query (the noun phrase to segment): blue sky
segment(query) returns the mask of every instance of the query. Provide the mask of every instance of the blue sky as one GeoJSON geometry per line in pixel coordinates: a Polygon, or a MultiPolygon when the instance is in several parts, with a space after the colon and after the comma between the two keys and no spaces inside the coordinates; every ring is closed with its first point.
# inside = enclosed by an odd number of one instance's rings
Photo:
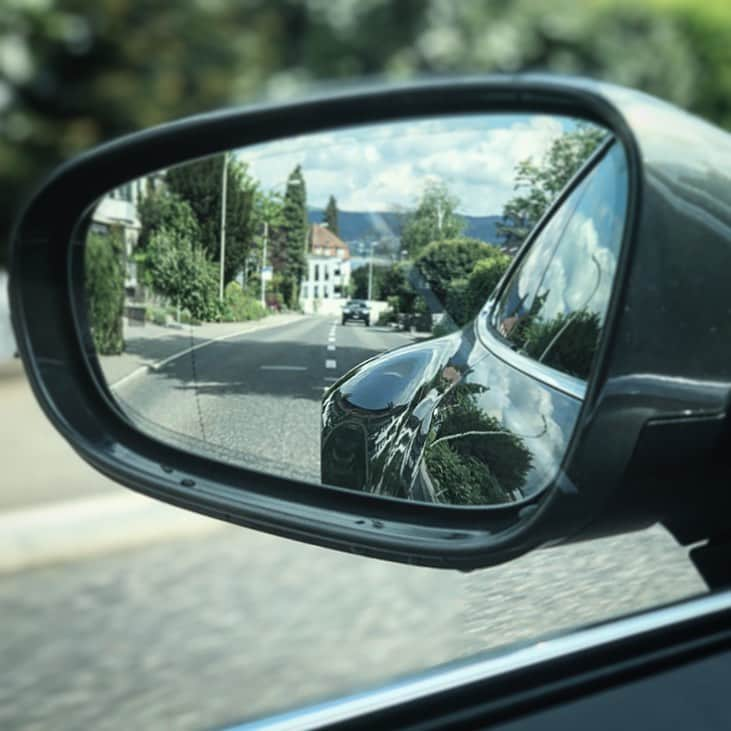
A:
{"type": "Polygon", "coordinates": [[[283,190],[287,176],[297,163],[302,166],[307,187],[308,205],[323,208],[330,194],[335,195],[341,210],[384,211],[413,207],[428,180],[442,180],[460,200],[459,211],[469,215],[491,215],[500,213],[505,202],[513,193],[515,165],[527,157],[540,158],[554,139],[574,124],[574,120],[543,115],[496,115],[492,114],[412,120],[341,129],[296,137],[241,149],[236,154],[239,159],[249,164],[251,174],[260,181],[265,190],[283,190]]]}

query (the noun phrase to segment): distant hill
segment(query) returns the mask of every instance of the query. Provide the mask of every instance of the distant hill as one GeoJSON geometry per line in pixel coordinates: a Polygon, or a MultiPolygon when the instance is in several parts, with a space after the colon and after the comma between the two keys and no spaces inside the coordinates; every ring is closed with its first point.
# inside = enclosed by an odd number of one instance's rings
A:
{"type": "MultiPolygon", "coordinates": [[[[348,244],[361,241],[365,242],[398,234],[400,214],[392,212],[373,213],[356,211],[339,211],[339,237],[348,244]]],[[[502,218],[498,215],[481,217],[463,216],[466,222],[464,235],[491,243],[501,244],[501,237],[496,234],[496,224],[502,218]]],[[[308,218],[310,223],[322,223],[324,213],[323,209],[313,208],[308,210],[308,218]]]]}

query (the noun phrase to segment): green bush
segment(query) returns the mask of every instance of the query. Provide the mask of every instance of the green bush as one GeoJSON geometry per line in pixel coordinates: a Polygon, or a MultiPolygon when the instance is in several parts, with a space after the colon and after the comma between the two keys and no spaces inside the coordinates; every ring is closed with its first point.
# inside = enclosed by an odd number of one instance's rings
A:
{"type": "Polygon", "coordinates": [[[468,280],[465,278],[458,278],[450,281],[447,286],[445,308],[447,312],[458,326],[463,326],[472,319],[471,312],[468,301],[468,280]]]}
{"type": "Polygon", "coordinates": [[[387,309],[380,312],[376,322],[377,325],[384,326],[388,325],[396,321],[397,317],[395,312],[391,309],[387,309]]]}
{"type": "Polygon", "coordinates": [[[466,238],[457,238],[432,243],[427,246],[415,261],[415,265],[424,277],[432,291],[442,303],[446,302],[447,287],[452,280],[466,278],[472,273],[478,261],[502,255],[499,248],[476,239],[466,238]]]}
{"type": "Polygon", "coordinates": [[[85,252],[85,280],[89,320],[93,339],[98,353],[102,355],[120,354],[124,349],[123,326],[124,300],[124,279],[125,275],[124,262],[124,245],[121,231],[114,229],[108,234],[91,233],[87,238],[85,252]]]}
{"type": "Polygon", "coordinates": [[[195,320],[214,321],[220,319],[221,313],[218,298],[218,266],[210,261],[203,250],[180,232],[163,228],[155,232],[150,238],[146,263],[147,276],[154,291],[167,299],[176,311],[178,307],[187,309],[195,320]]]}
{"type": "Polygon", "coordinates": [[[237,282],[230,282],[226,287],[224,291],[224,300],[221,317],[223,321],[230,322],[244,321],[260,319],[266,315],[266,311],[258,300],[246,294],[237,282]]]}
{"type": "Polygon", "coordinates": [[[467,321],[476,317],[492,293],[511,262],[511,257],[501,252],[491,258],[483,259],[477,262],[467,281],[467,289],[466,296],[469,315],[467,321]]]}

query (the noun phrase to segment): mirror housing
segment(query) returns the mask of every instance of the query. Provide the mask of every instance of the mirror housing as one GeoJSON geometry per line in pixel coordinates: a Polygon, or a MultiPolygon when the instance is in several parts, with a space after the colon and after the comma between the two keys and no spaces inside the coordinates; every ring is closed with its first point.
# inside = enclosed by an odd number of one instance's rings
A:
{"type": "Polygon", "coordinates": [[[48,418],[84,459],[110,478],[152,497],[217,518],[299,540],[389,560],[467,570],[500,563],[540,546],[637,529],[661,520],[684,544],[725,536],[731,507],[728,418],[731,348],[731,308],[726,280],[731,267],[731,136],[660,101],[626,89],[583,80],[528,76],[458,80],[363,90],[290,104],[233,110],[190,118],[123,138],[81,156],[55,173],[30,203],[16,225],[11,252],[10,297],[17,342],[31,385],[48,418]],[[86,319],[83,281],[84,232],[90,211],[101,194],[147,172],[240,146],[336,127],[397,119],[479,112],[555,113],[583,118],[608,128],[623,146],[628,162],[629,201],[620,259],[597,357],[572,438],[555,483],[529,503],[483,508],[461,508],[407,502],[285,479],[208,459],[143,435],[120,413],[100,371],[86,319]]]}

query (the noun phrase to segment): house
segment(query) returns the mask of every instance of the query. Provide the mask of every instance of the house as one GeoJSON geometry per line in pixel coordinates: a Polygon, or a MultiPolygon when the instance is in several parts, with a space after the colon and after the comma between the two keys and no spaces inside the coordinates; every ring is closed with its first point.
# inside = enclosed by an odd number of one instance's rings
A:
{"type": "Polygon", "coordinates": [[[339,310],[340,303],[332,303],[328,301],[347,299],[349,295],[351,265],[349,248],[339,237],[327,229],[325,225],[311,224],[308,236],[308,249],[306,259],[306,273],[301,283],[300,298],[305,312],[339,310]]]}
{"type": "Polygon", "coordinates": [[[107,234],[116,226],[122,231],[125,245],[125,290],[129,296],[134,296],[137,290],[137,266],[133,256],[141,227],[138,211],[138,204],[150,191],[161,185],[163,172],[134,180],[111,191],[101,199],[92,216],[89,232],[107,234]]]}

